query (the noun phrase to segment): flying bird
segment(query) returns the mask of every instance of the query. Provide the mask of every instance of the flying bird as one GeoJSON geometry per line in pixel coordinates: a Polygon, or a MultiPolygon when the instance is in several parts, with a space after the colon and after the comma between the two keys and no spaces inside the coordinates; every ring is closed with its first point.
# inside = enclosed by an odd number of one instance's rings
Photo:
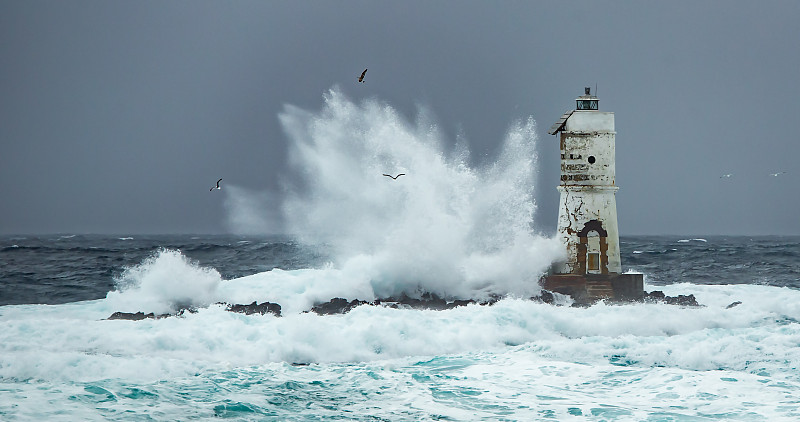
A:
{"type": "Polygon", "coordinates": [[[733,176],[733,174],[725,174],[721,176],[719,177],[721,178],[729,178],[733,176]]]}
{"type": "Polygon", "coordinates": [[[363,71],[358,79],[358,82],[364,83],[364,78],[367,71],[367,69],[363,69],[365,70],[363,71]]]}
{"type": "Polygon", "coordinates": [[[787,172],[783,171],[782,172],[774,173],[771,174],[771,176],[776,177],[782,174],[784,174],[787,172]]]}
{"type": "Polygon", "coordinates": [[[216,186],[215,186],[211,188],[210,187],[210,191],[213,191],[215,189],[221,189],[220,183],[222,180],[222,178],[221,178],[216,182],[216,186]]]}
{"type": "Polygon", "coordinates": [[[395,180],[399,177],[405,175],[404,173],[400,173],[395,176],[392,176],[388,174],[383,174],[383,176],[386,176],[391,178],[395,180]]]}

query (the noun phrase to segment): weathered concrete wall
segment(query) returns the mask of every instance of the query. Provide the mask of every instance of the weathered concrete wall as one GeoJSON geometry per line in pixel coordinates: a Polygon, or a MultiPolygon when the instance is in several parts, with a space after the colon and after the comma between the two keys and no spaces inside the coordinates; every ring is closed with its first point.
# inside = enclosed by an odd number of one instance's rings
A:
{"type": "Polygon", "coordinates": [[[556,265],[555,272],[565,274],[598,274],[621,273],[621,268],[615,194],[618,189],[615,185],[615,147],[614,112],[576,111],[568,118],[560,136],[561,171],[558,233],[567,250],[568,261],[556,265]],[[592,269],[593,258],[587,255],[595,252],[601,263],[592,269]]]}
{"type": "Polygon", "coordinates": [[[644,299],[643,274],[578,275],[568,274],[553,274],[545,277],[541,283],[544,290],[568,295],[574,299],[576,305],[590,305],[599,300],[607,300],[611,302],[619,302],[640,301],[644,299]]]}
{"type": "Polygon", "coordinates": [[[561,185],[606,185],[611,186],[615,185],[615,142],[614,133],[602,132],[585,133],[561,132],[561,185]]]}
{"type": "Polygon", "coordinates": [[[585,274],[586,270],[578,272],[582,260],[577,251],[581,243],[579,234],[585,229],[590,221],[599,221],[606,232],[605,240],[607,249],[606,254],[607,259],[606,268],[607,273],[622,273],[619,249],[619,239],[616,208],[615,193],[618,187],[572,187],[558,186],[561,194],[558,223],[558,234],[562,242],[567,248],[567,261],[556,267],[556,273],[578,273],[585,274]]]}
{"type": "Polygon", "coordinates": [[[615,128],[614,113],[610,112],[575,110],[567,121],[564,130],[568,132],[592,132],[601,131],[614,132],[615,128]]]}

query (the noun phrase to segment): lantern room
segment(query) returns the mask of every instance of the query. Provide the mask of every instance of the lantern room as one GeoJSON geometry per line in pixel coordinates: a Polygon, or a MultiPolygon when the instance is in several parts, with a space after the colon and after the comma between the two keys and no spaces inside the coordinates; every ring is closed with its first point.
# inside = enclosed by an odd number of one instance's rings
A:
{"type": "Polygon", "coordinates": [[[585,94],[581,96],[576,99],[576,110],[598,110],[598,98],[590,94],[590,87],[585,87],[585,94]]]}

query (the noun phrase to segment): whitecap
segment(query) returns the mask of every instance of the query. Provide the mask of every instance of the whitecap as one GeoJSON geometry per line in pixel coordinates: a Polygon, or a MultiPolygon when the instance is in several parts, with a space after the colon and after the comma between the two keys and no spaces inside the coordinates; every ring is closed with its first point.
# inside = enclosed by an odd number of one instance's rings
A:
{"type": "Polygon", "coordinates": [[[219,300],[217,288],[222,279],[219,273],[216,269],[201,266],[185,257],[180,251],[163,249],[140,264],[126,269],[116,280],[117,290],[107,293],[107,301],[115,311],[128,312],[153,312],[157,314],[174,312],[182,308],[206,306],[219,300]]]}
{"type": "Polygon", "coordinates": [[[705,239],[699,238],[695,238],[693,239],[683,239],[676,241],[679,243],[687,243],[692,241],[701,242],[707,242],[707,240],[705,239]]]}
{"type": "MultiPolygon", "coordinates": [[[[549,359],[607,367],[609,356],[618,355],[642,368],[670,367],[689,371],[762,369],[774,376],[781,376],[783,370],[800,365],[800,351],[794,346],[800,327],[784,321],[800,320],[800,291],[769,286],[676,284],[657,288],[670,296],[693,293],[704,307],[681,307],[662,304],[596,305],[586,308],[548,305],[520,299],[504,299],[491,306],[470,305],[444,311],[397,309],[364,305],[342,315],[322,316],[311,313],[287,313],[280,317],[269,315],[244,315],[226,312],[223,305],[213,304],[181,317],[139,321],[105,321],[115,303],[108,300],[49,306],[27,305],[2,307],[0,321],[0,377],[83,380],[115,378],[143,378],[179,377],[212,367],[259,365],[268,362],[356,362],[506,349],[511,345],[525,345],[532,353],[549,359]],[[734,309],[725,309],[733,300],[744,302],[734,309]],[[761,347],[769,347],[770,353],[765,355],[761,347]]],[[[157,266],[171,265],[183,260],[177,254],[165,252],[157,266]]],[[[176,264],[199,277],[206,277],[201,270],[176,264]]],[[[250,279],[227,280],[233,290],[250,279]]],[[[293,274],[302,278],[314,274],[293,274]]]]}

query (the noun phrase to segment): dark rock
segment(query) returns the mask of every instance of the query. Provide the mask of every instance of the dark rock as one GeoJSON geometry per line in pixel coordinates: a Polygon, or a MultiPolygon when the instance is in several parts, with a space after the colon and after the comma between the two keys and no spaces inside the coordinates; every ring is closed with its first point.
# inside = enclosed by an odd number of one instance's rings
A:
{"type": "Polygon", "coordinates": [[[665,294],[661,291],[654,291],[652,292],[644,292],[643,300],[647,302],[655,302],[662,301],[666,298],[665,294]]]}
{"type": "Polygon", "coordinates": [[[693,294],[687,295],[679,295],[676,297],[666,297],[665,300],[667,304],[679,305],[684,306],[692,306],[696,307],[700,306],[693,294]]]}
{"type": "MultiPolygon", "coordinates": [[[[186,314],[186,313],[190,313],[193,314],[198,312],[196,308],[192,307],[188,308],[183,308],[178,311],[175,315],[176,316],[182,316],[186,314]]],[[[169,315],[164,315],[167,316],[171,316],[169,315]]]]}
{"type": "Polygon", "coordinates": [[[470,304],[477,303],[473,300],[455,300],[452,302],[448,302],[447,306],[449,310],[450,309],[455,308],[455,307],[466,306],[470,304]]]}
{"type": "Polygon", "coordinates": [[[391,307],[397,308],[404,306],[416,309],[422,309],[443,310],[448,309],[448,305],[446,301],[434,293],[425,293],[419,298],[410,297],[404,293],[399,298],[391,297],[377,300],[375,304],[387,304],[391,307]]]}
{"type": "Polygon", "coordinates": [[[649,303],[662,303],[683,306],[690,306],[697,307],[702,306],[696,300],[693,294],[685,295],[679,295],[675,297],[667,296],[661,291],[655,291],[651,292],[644,292],[643,301],[649,303]]]}
{"type": "MultiPolygon", "coordinates": [[[[228,305],[224,303],[217,303],[223,305],[227,305],[226,310],[232,312],[243,313],[247,315],[255,314],[259,314],[263,315],[267,313],[271,313],[280,317],[281,309],[280,305],[268,302],[259,304],[255,301],[249,305],[228,305]]],[[[188,313],[197,313],[197,308],[189,307],[191,308],[183,308],[172,314],[164,314],[156,315],[153,313],[144,314],[143,312],[130,313],[124,312],[116,312],[106,319],[111,320],[130,320],[137,321],[145,319],[159,319],[174,316],[180,317],[188,313]]]]}
{"type": "Polygon", "coordinates": [[[155,317],[154,313],[145,314],[142,312],[131,313],[123,312],[116,312],[107,318],[109,320],[128,320],[137,321],[150,318],[150,319],[154,319],[155,317]]]}
{"type": "Polygon", "coordinates": [[[259,304],[255,301],[248,305],[235,304],[226,306],[226,310],[231,312],[242,313],[246,315],[258,314],[263,315],[270,312],[276,316],[281,316],[281,306],[278,304],[266,302],[259,304]]]}
{"type": "MultiPolygon", "coordinates": [[[[444,310],[475,303],[479,303],[474,300],[458,300],[448,301],[433,293],[424,293],[419,298],[411,297],[406,294],[396,297],[390,297],[378,299],[373,302],[369,302],[360,300],[353,300],[349,301],[343,298],[334,298],[327,302],[315,305],[309,312],[313,312],[320,315],[343,314],[348,312],[354,308],[361,305],[385,306],[397,309],[398,308],[424,309],[433,310],[444,310]]],[[[482,305],[490,305],[496,302],[499,298],[493,297],[488,300],[480,303],[482,305]]]]}
{"type": "Polygon", "coordinates": [[[315,305],[310,311],[320,315],[343,314],[348,312],[354,308],[363,304],[369,304],[369,302],[357,300],[348,301],[343,298],[334,298],[327,302],[315,305]]]}
{"type": "MultiPolygon", "coordinates": [[[[472,304],[478,304],[484,306],[490,306],[503,298],[494,294],[485,300],[479,301],[472,299],[456,300],[448,301],[433,293],[424,293],[417,298],[403,294],[399,297],[389,297],[369,302],[357,299],[349,301],[343,298],[334,298],[327,302],[317,304],[310,310],[305,312],[313,312],[320,315],[344,314],[361,305],[386,306],[394,308],[406,307],[414,309],[445,310],[472,304]]],[[[281,316],[281,305],[268,302],[259,303],[255,301],[248,305],[219,302],[220,305],[225,305],[227,311],[249,315],[256,314],[264,315],[270,312],[276,316],[281,316]]],[[[141,312],[134,313],[116,312],[107,319],[140,320],[150,318],[163,318],[171,316],[182,316],[186,313],[197,313],[197,308],[184,308],[173,314],[154,315],[153,313],[145,314],[141,312]]],[[[545,303],[553,303],[554,297],[551,292],[543,291],[540,296],[530,299],[539,300],[545,303]]]]}
{"type": "Polygon", "coordinates": [[[539,296],[534,296],[530,298],[530,300],[539,302],[547,304],[554,304],[555,300],[555,298],[552,292],[546,290],[542,290],[539,296]]]}
{"type": "Polygon", "coordinates": [[[736,301],[726,306],[726,309],[730,309],[739,305],[743,303],[740,301],[736,301]]]}
{"type": "MultiPolygon", "coordinates": [[[[434,293],[423,293],[420,298],[414,298],[404,294],[399,297],[392,297],[376,300],[373,304],[387,306],[394,308],[408,307],[414,309],[443,310],[452,309],[461,306],[465,306],[469,304],[479,303],[472,299],[447,301],[434,293]]],[[[480,303],[482,305],[490,305],[498,300],[493,297],[487,301],[480,303]]]]}

